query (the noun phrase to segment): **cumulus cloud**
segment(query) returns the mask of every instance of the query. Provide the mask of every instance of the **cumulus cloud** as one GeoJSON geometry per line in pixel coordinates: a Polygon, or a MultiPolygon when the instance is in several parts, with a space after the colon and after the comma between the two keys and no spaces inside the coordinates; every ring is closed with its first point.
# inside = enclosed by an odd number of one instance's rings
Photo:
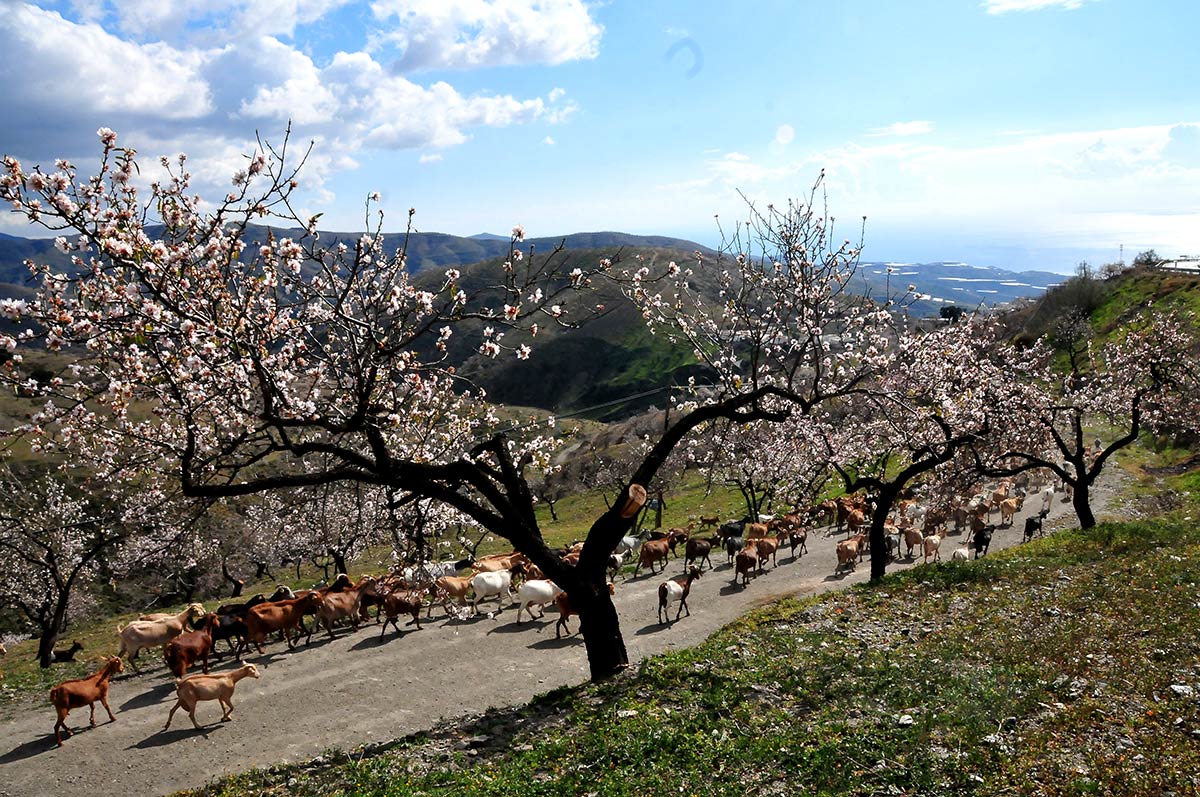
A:
{"type": "Polygon", "coordinates": [[[552,146],[556,144],[556,140],[550,136],[546,136],[542,141],[543,145],[552,146]]]}
{"type": "Polygon", "coordinates": [[[429,153],[425,154],[422,154],[417,161],[421,164],[435,163],[443,160],[442,154],[438,153],[429,153]]]}
{"type": "Polygon", "coordinates": [[[93,131],[101,125],[117,129],[125,143],[150,156],[188,151],[200,193],[227,190],[229,173],[244,166],[241,155],[253,149],[255,132],[276,139],[290,122],[297,138],[319,142],[305,169],[306,185],[319,194],[324,179],[340,170],[356,168],[355,154],[366,149],[442,149],[467,142],[475,129],[533,122],[563,123],[580,108],[560,86],[543,96],[521,97],[503,93],[465,93],[444,80],[425,85],[397,70],[397,64],[479,66],[501,63],[553,63],[594,56],[601,30],[582,3],[574,0],[470,2],[378,2],[355,22],[366,24],[361,41],[388,39],[402,50],[393,64],[387,48],[315,54],[310,41],[288,41],[305,25],[322,20],[348,0],[124,0],[120,3],[75,0],[47,9],[30,2],[8,2],[0,19],[0,81],[5,86],[6,124],[0,149],[33,163],[48,163],[61,156],[84,163],[97,152],[93,131]],[[440,63],[421,49],[454,42],[440,63]]]}
{"type": "Polygon", "coordinates": [[[487,66],[532,64],[557,64],[596,57],[603,28],[592,19],[589,8],[580,0],[494,0],[488,3],[477,0],[377,0],[370,5],[375,18],[386,27],[375,34],[374,43],[377,48],[393,47],[399,52],[393,66],[395,71],[403,73],[433,69],[457,69],[487,66]]]}
{"type": "Polygon", "coordinates": [[[782,124],[777,128],[775,136],[775,143],[782,145],[788,145],[794,140],[795,132],[794,128],[789,124],[782,124]]]}
{"type": "Polygon", "coordinates": [[[151,115],[168,120],[194,119],[213,111],[212,95],[202,73],[215,55],[214,51],[182,50],[161,42],[141,45],[115,37],[94,23],[74,24],[55,12],[19,4],[0,15],[0,50],[6,54],[0,62],[0,83],[4,84],[10,124],[13,112],[28,113],[33,109],[58,115],[54,109],[61,108],[74,115],[131,113],[151,115]]]}
{"type": "Polygon", "coordinates": [[[983,0],[982,5],[986,10],[988,14],[997,15],[1013,12],[1023,12],[1041,10],[1046,8],[1057,7],[1069,10],[1078,9],[1090,0],[983,0]]]}
{"type": "Polygon", "coordinates": [[[128,35],[140,38],[196,38],[212,42],[249,37],[281,35],[291,37],[299,25],[315,22],[340,6],[346,5],[351,0],[169,0],[121,0],[106,8],[99,2],[71,3],[94,21],[110,20],[115,28],[128,35]]]}

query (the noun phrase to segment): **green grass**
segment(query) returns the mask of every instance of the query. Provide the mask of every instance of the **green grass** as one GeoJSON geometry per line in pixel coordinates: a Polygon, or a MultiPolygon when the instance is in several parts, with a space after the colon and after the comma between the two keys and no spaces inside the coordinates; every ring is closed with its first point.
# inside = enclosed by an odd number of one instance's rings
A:
{"type": "Polygon", "coordinates": [[[1106,336],[1149,306],[1153,306],[1157,312],[1172,310],[1200,314],[1200,278],[1193,275],[1160,271],[1138,270],[1123,275],[1114,280],[1103,303],[1092,313],[1092,321],[1098,332],[1106,336]]]}
{"type": "Polygon", "coordinates": [[[1191,523],[1168,520],[1100,526],[1090,533],[1062,533],[973,563],[915,568],[886,578],[881,584],[812,599],[783,601],[732,624],[698,647],[648,659],[636,673],[609,683],[558,690],[515,710],[492,712],[465,726],[447,725],[372,751],[330,756],[318,764],[245,773],[194,795],[501,795],[990,794],[1194,794],[1200,792],[1200,701],[1170,687],[1190,687],[1200,696],[1200,600],[1200,532],[1191,523]]]}

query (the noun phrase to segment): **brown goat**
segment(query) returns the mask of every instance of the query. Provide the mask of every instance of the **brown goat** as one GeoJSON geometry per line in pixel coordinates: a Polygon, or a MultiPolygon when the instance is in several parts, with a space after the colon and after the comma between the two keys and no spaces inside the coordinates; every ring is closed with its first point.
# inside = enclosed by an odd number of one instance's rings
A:
{"type": "Polygon", "coordinates": [[[634,570],[633,577],[637,577],[638,572],[642,566],[648,566],[653,574],[655,570],[655,563],[661,560],[663,564],[663,570],[666,570],[670,548],[670,544],[667,538],[655,540],[649,540],[643,544],[639,551],[639,560],[634,570]]]}
{"type": "Polygon", "coordinates": [[[397,590],[383,596],[382,611],[385,617],[382,626],[380,639],[382,639],[389,623],[393,626],[398,634],[402,633],[396,619],[400,614],[408,614],[413,617],[406,625],[415,625],[420,631],[420,612],[424,606],[420,591],[401,591],[397,590]]]}
{"type": "Polygon", "coordinates": [[[196,675],[176,680],[177,701],[170,711],[164,730],[168,729],[177,709],[181,707],[187,710],[195,728],[202,729],[196,720],[195,711],[198,702],[206,700],[218,700],[224,710],[221,722],[230,721],[233,708],[232,697],[237,682],[246,677],[260,678],[256,664],[246,664],[235,670],[217,675],[196,675]]]}
{"type": "Polygon", "coordinates": [[[761,572],[765,565],[768,558],[770,559],[773,566],[777,565],[776,558],[780,544],[778,539],[768,537],[753,540],[759,560],[759,571],[761,572]]]}
{"type": "Polygon", "coordinates": [[[109,682],[111,676],[124,670],[120,657],[109,657],[97,672],[82,679],[67,680],[52,688],[49,694],[50,700],[57,712],[57,719],[54,729],[57,746],[62,747],[62,730],[69,737],[73,734],[65,722],[70,709],[89,705],[91,710],[90,715],[90,725],[95,726],[95,701],[100,701],[112,721],[116,720],[107,701],[109,682]]]}
{"type": "Polygon", "coordinates": [[[213,649],[214,631],[221,621],[220,615],[209,613],[202,619],[201,630],[184,633],[167,642],[164,648],[164,659],[168,667],[176,678],[182,678],[190,667],[200,659],[204,673],[208,673],[208,658],[213,649]]]}
{"type": "Polygon", "coordinates": [[[324,599],[320,591],[310,591],[302,597],[260,604],[250,608],[247,612],[245,620],[248,638],[255,646],[260,654],[264,653],[262,643],[268,634],[278,631],[283,631],[289,649],[295,648],[291,632],[299,628],[304,614],[316,612],[324,599]]]}
{"type": "Polygon", "coordinates": [[[748,542],[742,550],[738,551],[735,560],[735,572],[734,583],[737,584],[739,575],[743,579],[742,583],[743,587],[748,586],[749,579],[752,575],[756,575],[760,565],[757,547],[752,545],[748,542]]]}

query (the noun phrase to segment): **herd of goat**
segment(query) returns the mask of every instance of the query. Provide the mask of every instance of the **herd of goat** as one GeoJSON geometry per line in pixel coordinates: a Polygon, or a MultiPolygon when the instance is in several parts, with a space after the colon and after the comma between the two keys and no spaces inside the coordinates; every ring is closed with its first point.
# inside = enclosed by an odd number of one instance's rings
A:
{"type": "MultiPolygon", "coordinates": [[[[259,678],[257,665],[247,664],[222,674],[209,674],[209,656],[219,656],[217,642],[226,641],[227,651],[240,659],[252,644],[261,655],[267,638],[275,633],[293,650],[302,635],[307,643],[320,624],[331,638],[337,625],[348,621],[355,630],[374,613],[383,637],[389,624],[401,634],[398,618],[405,616],[420,630],[421,614],[431,617],[435,605],[442,605],[448,617],[462,619],[479,612],[479,603],[496,599],[499,611],[516,596],[518,624],[523,612],[542,617],[547,606],[557,607],[556,638],[560,638],[574,612],[568,595],[545,577],[524,555],[515,552],[441,563],[428,562],[382,576],[365,576],[354,582],[344,573],[325,587],[294,591],[281,585],[271,596],[258,594],[243,602],[226,604],[209,613],[197,602],[176,613],[147,614],[118,628],[119,651],[89,677],[65,681],[52,689],[49,697],[57,712],[56,743],[72,733],[65,723],[69,710],[89,705],[94,726],[97,700],[115,721],[107,699],[110,678],[123,670],[123,657],[136,668],[140,651],[162,647],[164,661],[175,678],[177,701],[170,711],[164,730],[181,706],[198,729],[195,708],[200,701],[218,701],[224,710],[221,721],[230,721],[234,688],[243,677],[259,678]],[[198,665],[203,672],[187,674],[198,665]]],[[[800,512],[720,523],[717,517],[701,517],[686,528],[643,532],[622,539],[609,559],[609,589],[612,594],[618,574],[632,561],[634,579],[644,569],[663,574],[682,543],[685,574],[663,580],[658,587],[658,622],[667,623],[690,611],[687,601],[693,582],[712,564],[711,554],[724,552],[735,583],[746,587],[786,547],[794,559],[806,553],[809,529],[829,526],[833,535],[847,534],[836,545],[836,575],[853,569],[869,551],[870,504],[863,495],[851,495],[825,501],[800,512]]],[[[950,534],[969,531],[951,557],[957,560],[986,555],[996,525],[990,523],[993,513],[1000,512],[1000,526],[1009,526],[1030,495],[1041,502],[1040,510],[1025,521],[1024,540],[1039,534],[1056,489],[1025,479],[1018,483],[1007,482],[938,507],[911,500],[900,501],[884,527],[888,558],[899,558],[902,546],[910,562],[920,553],[926,562],[940,560],[941,541],[950,534]]],[[[567,562],[578,561],[582,542],[560,552],[567,562]]],[[[66,651],[56,653],[55,660],[70,661],[81,646],[77,642],[66,651]]]]}

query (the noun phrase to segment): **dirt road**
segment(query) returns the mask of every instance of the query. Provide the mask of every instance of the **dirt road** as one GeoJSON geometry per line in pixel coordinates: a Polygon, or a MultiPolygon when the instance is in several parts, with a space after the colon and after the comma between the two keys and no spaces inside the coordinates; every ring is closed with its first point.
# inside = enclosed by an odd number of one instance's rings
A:
{"type": "MultiPolygon", "coordinates": [[[[184,713],[178,713],[170,731],[161,730],[174,699],[173,681],[160,664],[145,674],[120,676],[111,686],[110,701],[118,720],[88,730],[86,709],[73,711],[68,721],[81,731],[56,750],[53,735],[54,711],[45,700],[13,711],[0,729],[0,795],[92,795],[103,793],[154,795],[202,785],[211,778],[256,767],[308,759],[331,747],[345,749],[366,742],[378,742],[426,729],[441,719],[519,703],[558,686],[582,683],[589,677],[582,642],[577,636],[555,640],[553,617],[516,625],[516,607],[507,607],[492,619],[446,620],[438,610],[432,622],[399,637],[391,631],[381,640],[378,625],[341,631],[334,640],[314,636],[312,644],[290,653],[279,643],[246,660],[258,663],[263,677],[239,683],[232,722],[222,724],[216,703],[202,703],[197,715],[205,729],[196,732],[184,713]]],[[[672,625],[659,625],[656,619],[658,574],[619,582],[616,599],[631,660],[636,661],[667,649],[693,645],[756,605],[783,595],[836,589],[865,580],[869,570],[865,563],[846,577],[833,578],[836,538],[817,533],[809,540],[809,554],[795,560],[786,555],[747,588],[735,587],[723,554],[713,560],[719,565],[694,584],[689,603],[693,614],[672,625]]],[[[1032,500],[1011,528],[996,531],[993,550],[1019,543],[1024,519],[1034,509],[1032,500]]],[[[1070,524],[1074,517],[1059,496],[1048,524],[1070,524]]],[[[961,543],[953,534],[943,542],[943,558],[961,543]]],[[[1098,494],[1094,506],[1101,510],[1112,489],[1098,494]]],[[[673,559],[668,574],[680,573],[683,565],[673,559]]],[[[918,560],[893,564],[893,569],[920,565],[918,560]]],[[[236,663],[226,660],[217,669],[232,668],[236,663]]]]}

